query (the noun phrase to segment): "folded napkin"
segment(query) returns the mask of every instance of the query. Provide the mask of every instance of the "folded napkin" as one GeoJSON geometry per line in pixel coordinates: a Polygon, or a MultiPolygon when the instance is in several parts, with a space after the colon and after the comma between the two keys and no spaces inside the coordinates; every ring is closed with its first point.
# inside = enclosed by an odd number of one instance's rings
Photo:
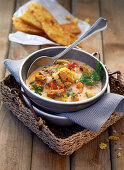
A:
{"type": "Polygon", "coordinates": [[[99,130],[102,126],[108,119],[113,112],[124,112],[124,96],[118,94],[110,93],[105,93],[101,98],[101,99],[96,102],[96,103],[92,105],[87,108],[83,109],[79,111],[68,113],[61,113],[60,115],[65,117],[79,125],[91,130],[95,132],[99,131],[99,130]]]}
{"type": "MultiPolygon", "coordinates": [[[[105,93],[96,103],[92,105],[87,108],[83,109],[79,111],[68,113],[64,113],[58,114],[56,115],[64,116],[70,120],[83,127],[91,130],[95,132],[99,131],[99,130],[102,126],[107,120],[113,112],[124,112],[124,96],[118,94],[110,93],[105,93]]],[[[8,69],[18,82],[20,82],[19,79],[19,68],[21,64],[24,60],[13,61],[13,60],[6,59],[4,62],[5,65],[7,69],[8,69]]]]}

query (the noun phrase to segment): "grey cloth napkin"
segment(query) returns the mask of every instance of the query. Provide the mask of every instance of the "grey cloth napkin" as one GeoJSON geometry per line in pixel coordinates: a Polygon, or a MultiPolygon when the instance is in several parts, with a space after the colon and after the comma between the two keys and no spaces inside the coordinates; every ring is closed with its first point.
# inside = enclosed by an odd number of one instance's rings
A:
{"type": "MultiPolygon", "coordinates": [[[[113,112],[124,112],[124,96],[112,93],[105,93],[96,103],[90,106],[89,107],[79,111],[68,113],[62,113],[57,115],[59,115],[67,117],[67,118],[83,127],[91,130],[95,132],[99,131],[99,130],[102,126],[107,120],[113,112]]],[[[4,61],[4,63],[7,69],[8,69],[18,82],[20,82],[19,77],[19,68],[22,64],[24,60],[21,60],[15,61],[7,59],[7,60],[4,61]]]]}
{"type": "Polygon", "coordinates": [[[100,100],[99,100],[94,104],[90,106],[89,107],[79,111],[68,113],[62,113],[59,115],[64,116],[71,120],[77,124],[91,130],[95,132],[99,131],[102,126],[108,119],[113,112],[124,112],[124,96],[112,93],[105,93],[101,98],[100,100]]]}

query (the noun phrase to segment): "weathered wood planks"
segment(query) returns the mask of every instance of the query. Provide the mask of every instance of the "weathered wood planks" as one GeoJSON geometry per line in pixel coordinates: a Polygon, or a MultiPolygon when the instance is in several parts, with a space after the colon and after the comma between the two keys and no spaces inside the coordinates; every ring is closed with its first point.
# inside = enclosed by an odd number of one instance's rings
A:
{"type": "Polygon", "coordinates": [[[84,169],[89,170],[101,170],[101,169],[105,170],[109,170],[111,169],[110,162],[109,147],[104,151],[99,148],[99,144],[102,142],[104,142],[108,135],[108,131],[107,130],[104,132],[99,136],[87,144],[85,145],[80,149],[74,153],[71,157],[71,166],[72,170],[80,170],[84,169]]]}
{"type": "Polygon", "coordinates": [[[3,105],[1,110],[0,117],[0,158],[0,169],[3,170],[7,170],[11,169],[18,170],[26,170],[30,169],[31,152],[32,144],[32,140],[30,131],[25,127],[24,126],[17,118],[13,116],[11,112],[3,105]]]}
{"type": "Polygon", "coordinates": [[[6,0],[2,2],[1,0],[0,5],[0,61],[1,65],[0,74],[0,80],[4,77],[5,69],[3,63],[4,57],[5,59],[8,52],[8,44],[9,46],[8,39],[8,35],[11,28],[11,19],[14,9],[15,4],[15,0],[8,1],[6,0]]]}
{"type": "Polygon", "coordinates": [[[51,149],[41,141],[38,137],[34,136],[33,145],[32,155],[32,159],[31,170],[41,169],[42,170],[70,170],[70,157],[68,156],[63,156],[59,155],[54,151],[51,149]]]}
{"type": "MultiPolygon", "coordinates": [[[[122,74],[124,80],[124,30],[123,32],[124,24],[124,1],[122,0],[108,0],[110,1],[105,0],[101,0],[101,11],[102,15],[108,19],[109,23],[108,28],[104,34],[103,41],[104,39],[104,49],[105,59],[105,63],[109,69],[109,70],[114,71],[119,70],[123,73],[122,74]]],[[[124,144],[124,134],[122,135],[120,134],[124,132],[124,119],[122,119],[114,125],[112,126],[111,131],[111,135],[117,135],[120,137],[120,141],[116,142],[111,142],[111,153],[112,159],[111,157],[112,163],[112,169],[115,170],[120,170],[124,169],[124,148],[123,150],[124,144]],[[117,153],[120,152],[121,152],[122,156],[119,158],[117,158],[117,153]],[[117,133],[114,133],[113,129],[117,131],[117,133]],[[118,150],[118,148],[122,148],[122,150],[118,150]]]]}
{"type": "MultiPolygon", "coordinates": [[[[80,19],[84,20],[84,19],[88,17],[90,20],[90,24],[92,25],[99,17],[99,5],[98,0],[75,0],[77,1],[73,1],[72,6],[73,4],[72,9],[73,15],[74,15],[80,19]]],[[[90,53],[96,52],[98,51],[102,56],[102,44],[101,33],[98,33],[94,35],[86,40],[85,39],[82,43],[83,50],[84,50],[90,53]]]]}
{"type": "Polygon", "coordinates": [[[116,123],[116,124],[111,127],[111,135],[115,135],[120,137],[120,140],[116,142],[117,141],[112,141],[111,144],[111,157],[112,169],[115,170],[123,170],[124,168],[124,118],[123,118],[116,123]],[[121,157],[117,158],[119,157],[117,156],[119,152],[121,153],[121,157]]]}
{"type": "MultiPolygon", "coordinates": [[[[72,0],[58,0],[58,1],[63,7],[69,11],[71,11],[72,0]]],[[[63,16],[65,16],[64,13],[63,16]]]]}

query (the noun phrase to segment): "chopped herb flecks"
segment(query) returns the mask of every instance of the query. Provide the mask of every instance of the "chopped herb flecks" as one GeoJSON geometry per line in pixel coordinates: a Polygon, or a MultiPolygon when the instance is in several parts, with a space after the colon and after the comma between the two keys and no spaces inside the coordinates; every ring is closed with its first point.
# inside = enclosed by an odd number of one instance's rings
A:
{"type": "Polygon", "coordinates": [[[43,87],[44,86],[38,86],[37,84],[33,84],[32,86],[34,91],[35,91],[36,94],[42,95],[43,87]]]}
{"type": "Polygon", "coordinates": [[[77,96],[77,94],[75,93],[70,94],[72,95],[72,100],[76,100],[75,99],[77,96]]]}
{"type": "Polygon", "coordinates": [[[67,90],[66,94],[68,98],[70,95],[70,94],[67,90]]]}

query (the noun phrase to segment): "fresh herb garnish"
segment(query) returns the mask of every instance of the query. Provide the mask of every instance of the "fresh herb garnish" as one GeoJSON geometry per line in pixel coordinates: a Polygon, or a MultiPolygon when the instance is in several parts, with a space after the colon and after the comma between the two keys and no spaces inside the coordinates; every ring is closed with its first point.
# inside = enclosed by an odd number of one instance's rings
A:
{"type": "Polygon", "coordinates": [[[96,64],[96,69],[97,67],[96,71],[99,77],[99,80],[102,80],[103,76],[103,68],[99,61],[97,61],[96,64]]]}
{"type": "Polygon", "coordinates": [[[96,86],[98,81],[102,80],[103,76],[103,74],[102,70],[103,70],[102,66],[98,60],[96,63],[96,71],[88,72],[84,72],[81,77],[80,79],[80,83],[81,82],[86,85],[92,86],[96,86]]]}
{"type": "Polygon", "coordinates": [[[33,84],[32,86],[34,91],[35,91],[36,94],[42,95],[43,87],[44,86],[38,86],[37,84],[33,84]]]}
{"type": "Polygon", "coordinates": [[[67,90],[66,94],[68,98],[70,95],[70,94],[67,90]]]}

